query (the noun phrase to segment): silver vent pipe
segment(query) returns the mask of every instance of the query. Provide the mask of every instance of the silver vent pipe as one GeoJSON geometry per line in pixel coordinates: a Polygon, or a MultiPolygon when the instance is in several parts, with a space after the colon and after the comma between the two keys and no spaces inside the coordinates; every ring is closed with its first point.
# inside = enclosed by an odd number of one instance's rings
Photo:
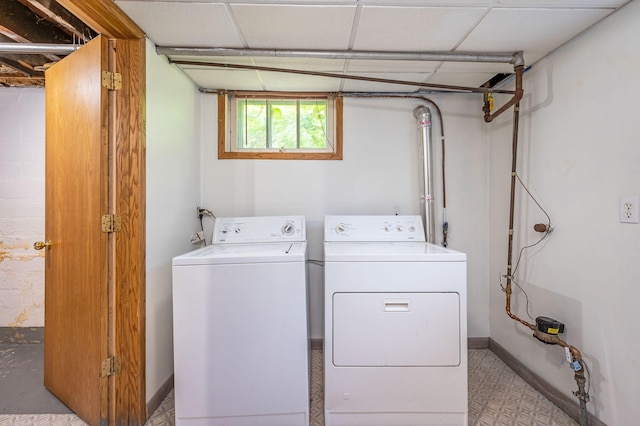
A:
{"type": "Polygon", "coordinates": [[[10,42],[8,43],[0,43],[0,53],[7,54],[50,54],[67,55],[72,53],[80,48],[80,45],[66,44],[55,44],[33,43],[20,43],[10,42]]]}
{"type": "Polygon", "coordinates": [[[422,157],[421,175],[421,202],[421,211],[423,218],[427,242],[435,244],[435,211],[433,186],[433,149],[431,137],[431,131],[432,125],[431,116],[431,112],[429,108],[421,105],[415,108],[413,113],[421,132],[420,140],[422,157]]]}

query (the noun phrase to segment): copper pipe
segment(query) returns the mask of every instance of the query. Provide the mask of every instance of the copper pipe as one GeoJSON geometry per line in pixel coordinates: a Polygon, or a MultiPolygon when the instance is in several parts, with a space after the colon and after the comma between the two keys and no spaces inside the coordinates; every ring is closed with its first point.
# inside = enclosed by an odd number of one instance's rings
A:
{"type": "MultiPolygon", "coordinates": [[[[510,188],[509,230],[508,241],[507,266],[507,272],[506,276],[507,280],[505,291],[506,295],[506,311],[508,316],[513,319],[518,321],[532,330],[537,329],[534,325],[520,318],[511,312],[510,304],[512,289],[512,265],[513,243],[515,208],[515,195],[517,163],[518,136],[519,126],[519,102],[516,102],[514,107],[513,120],[512,147],[511,183],[510,188]]],[[[487,116],[485,110],[485,122],[487,116]]]]}
{"type": "MultiPolygon", "coordinates": [[[[517,175],[517,159],[519,116],[519,100],[522,96],[522,67],[518,66],[516,70],[516,90],[521,96],[515,95],[510,104],[514,105],[512,144],[512,159],[509,216],[509,225],[506,284],[504,289],[506,296],[506,312],[509,317],[519,322],[533,331],[533,336],[546,343],[560,346],[568,349],[571,355],[574,372],[574,379],[579,389],[573,393],[580,401],[581,426],[588,426],[588,414],[585,403],[590,399],[585,387],[586,381],[585,375],[586,365],[579,350],[558,337],[538,330],[536,326],[519,317],[511,311],[512,279],[512,261],[515,207],[515,191],[517,175]],[[579,363],[579,368],[575,367],[575,362],[579,363]]],[[[488,99],[485,95],[485,121],[490,121],[504,109],[503,107],[487,120],[488,99]]]]}
{"type": "Polygon", "coordinates": [[[513,98],[492,114],[491,113],[490,103],[488,93],[485,92],[483,109],[484,113],[484,121],[488,123],[511,107],[518,104],[523,96],[523,84],[522,86],[524,65],[518,65],[514,66],[516,82],[515,80],[516,89],[513,98]]]}

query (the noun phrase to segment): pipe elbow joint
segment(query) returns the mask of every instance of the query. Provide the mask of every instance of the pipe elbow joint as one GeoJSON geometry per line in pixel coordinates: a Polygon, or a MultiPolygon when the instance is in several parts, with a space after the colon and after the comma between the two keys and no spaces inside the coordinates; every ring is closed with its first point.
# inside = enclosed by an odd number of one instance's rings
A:
{"type": "Polygon", "coordinates": [[[414,109],[413,114],[416,119],[421,123],[426,123],[430,124],[431,122],[431,111],[428,107],[423,105],[419,105],[414,109]]]}
{"type": "Polygon", "coordinates": [[[513,54],[513,57],[511,63],[515,66],[524,66],[525,64],[524,58],[523,51],[518,51],[513,54]]]}

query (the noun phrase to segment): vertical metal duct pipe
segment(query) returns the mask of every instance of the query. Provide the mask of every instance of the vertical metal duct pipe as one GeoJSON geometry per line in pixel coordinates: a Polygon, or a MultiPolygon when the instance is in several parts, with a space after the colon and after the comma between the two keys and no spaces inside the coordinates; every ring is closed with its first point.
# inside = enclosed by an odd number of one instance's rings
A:
{"type": "Polygon", "coordinates": [[[417,121],[418,126],[421,130],[422,165],[421,169],[422,177],[421,181],[422,199],[423,203],[421,208],[424,222],[427,242],[435,244],[435,223],[433,185],[433,148],[431,138],[431,130],[432,126],[431,115],[431,110],[427,107],[422,105],[415,108],[413,113],[417,121]]]}

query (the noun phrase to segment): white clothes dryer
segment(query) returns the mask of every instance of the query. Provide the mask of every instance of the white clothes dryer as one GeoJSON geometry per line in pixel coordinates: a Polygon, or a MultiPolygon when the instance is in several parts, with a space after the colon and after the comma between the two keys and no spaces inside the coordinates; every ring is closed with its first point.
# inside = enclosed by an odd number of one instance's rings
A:
{"type": "Polygon", "coordinates": [[[325,299],[324,364],[325,386],[325,426],[363,425],[372,426],[466,426],[468,422],[467,391],[467,361],[466,254],[426,243],[420,216],[326,216],[325,221],[325,299]]]}
{"type": "Polygon", "coordinates": [[[174,258],[173,265],[174,369],[176,425],[188,426],[256,426],[307,426],[309,422],[309,352],[306,259],[307,248],[304,216],[284,217],[268,217],[247,217],[219,218],[215,221],[213,244],[174,258]]]}

